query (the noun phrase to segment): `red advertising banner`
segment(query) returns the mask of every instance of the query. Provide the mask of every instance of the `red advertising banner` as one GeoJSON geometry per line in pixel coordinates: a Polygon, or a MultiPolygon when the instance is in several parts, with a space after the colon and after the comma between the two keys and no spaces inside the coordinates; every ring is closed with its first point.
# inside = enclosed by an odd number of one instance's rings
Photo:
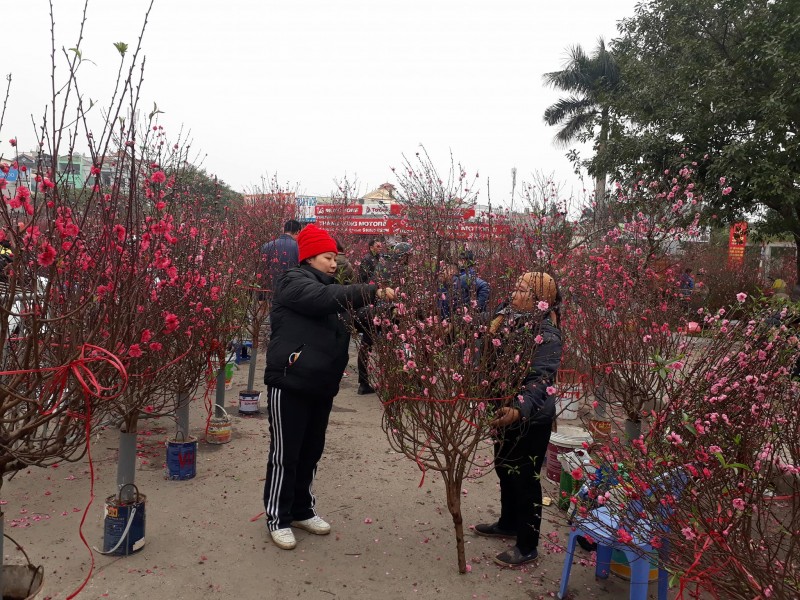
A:
{"type": "Polygon", "coordinates": [[[473,239],[485,239],[492,236],[498,236],[509,235],[511,231],[510,225],[502,224],[476,223],[468,223],[460,223],[443,231],[443,235],[447,235],[448,233],[457,239],[462,239],[466,240],[473,239]]]}
{"type": "Polygon", "coordinates": [[[341,229],[348,233],[361,235],[378,234],[384,234],[388,233],[387,220],[381,217],[369,218],[348,218],[345,220],[340,220],[333,217],[318,217],[316,221],[317,226],[334,231],[341,229]]]}
{"type": "Polygon", "coordinates": [[[337,216],[352,215],[359,215],[363,214],[363,205],[359,204],[346,205],[320,204],[315,205],[315,215],[320,216],[326,216],[333,215],[337,216]]]}
{"type": "MultiPolygon", "coordinates": [[[[420,216],[429,213],[434,217],[440,220],[447,219],[460,219],[465,220],[474,218],[476,213],[474,208],[454,208],[447,211],[443,209],[435,209],[423,207],[416,207],[411,212],[414,218],[420,218],[420,216]]],[[[400,209],[396,211],[392,210],[392,214],[407,214],[406,206],[397,205],[400,209]]]]}
{"type": "Polygon", "coordinates": [[[491,235],[506,235],[510,233],[510,228],[507,224],[471,223],[467,220],[475,217],[475,208],[457,208],[446,212],[418,208],[408,212],[406,205],[396,204],[366,203],[368,204],[319,204],[315,206],[316,224],[325,229],[359,235],[382,235],[413,234],[417,223],[435,223],[439,234],[450,238],[467,240],[474,238],[485,238],[491,235]]]}
{"type": "MultiPolygon", "coordinates": [[[[478,239],[484,239],[494,235],[499,236],[510,235],[511,229],[509,225],[505,224],[478,223],[460,222],[437,227],[437,233],[444,237],[450,237],[461,240],[478,239]]],[[[398,219],[389,219],[387,222],[387,233],[392,234],[413,234],[414,230],[414,223],[409,221],[398,219]]]]}
{"type": "MultiPolygon", "coordinates": [[[[406,214],[406,206],[398,203],[391,204],[367,203],[365,204],[350,204],[346,205],[336,204],[316,204],[314,213],[318,216],[325,216],[334,215],[339,216],[350,215],[355,216],[359,215],[380,216],[400,216],[406,214]]],[[[465,220],[474,218],[476,213],[474,208],[468,208],[464,209],[456,209],[452,212],[451,217],[465,220]]],[[[441,211],[436,212],[437,217],[441,218],[445,216],[441,211]]]]}
{"type": "Polygon", "coordinates": [[[746,221],[742,221],[733,224],[730,229],[729,236],[729,250],[728,259],[730,264],[741,264],[744,259],[744,254],[747,241],[747,235],[748,225],[746,221]]]}

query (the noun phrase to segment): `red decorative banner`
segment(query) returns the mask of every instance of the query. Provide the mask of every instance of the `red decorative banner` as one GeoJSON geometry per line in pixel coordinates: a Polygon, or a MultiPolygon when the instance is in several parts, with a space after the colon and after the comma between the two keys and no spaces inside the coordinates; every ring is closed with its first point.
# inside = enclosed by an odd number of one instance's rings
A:
{"type": "Polygon", "coordinates": [[[747,241],[747,235],[748,225],[746,221],[742,221],[733,224],[730,229],[729,236],[729,251],[728,258],[729,264],[739,265],[743,262],[745,249],[747,241]]]}
{"type": "Polygon", "coordinates": [[[315,207],[315,215],[320,216],[342,216],[363,215],[363,205],[359,204],[342,205],[326,204],[317,204],[315,207]]]}
{"type": "Polygon", "coordinates": [[[341,220],[331,217],[318,217],[316,223],[319,227],[333,231],[342,230],[347,233],[361,235],[380,234],[384,234],[388,233],[387,220],[381,217],[369,218],[349,218],[341,220]]]}

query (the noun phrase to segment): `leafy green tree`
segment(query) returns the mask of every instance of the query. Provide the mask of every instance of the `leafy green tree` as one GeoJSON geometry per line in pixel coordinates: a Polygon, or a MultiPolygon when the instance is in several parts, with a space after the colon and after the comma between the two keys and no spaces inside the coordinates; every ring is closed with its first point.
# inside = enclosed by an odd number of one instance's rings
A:
{"type": "MultiPolygon", "coordinates": [[[[596,138],[596,149],[598,153],[603,153],[607,144],[612,119],[609,98],[620,83],[620,71],[612,53],[607,50],[605,43],[601,37],[591,56],[587,55],[581,46],[575,46],[569,50],[569,57],[562,70],[544,74],[543,78],[547,85],[571,95],[562,98],[545,110],[544,121],[551,126],[560,126],[554,141],[559,145],[565,146],[574,141],[586,141],[596,138]]],[[[599,207],[605,198],[606,171],[602,168],[589,170],[595,177],[595,196],[599,207]]]]}
{"type": "Polygon", "coordinates": [[[800,143],[797,136],[800,123],[800,4],[797,0],[697,0],[689,4],[681,0],[649,0],[637,5],[634,16],[619,22],[620,37],[613,41],[612,50],[625,79],[613,94],[612,109],[620,118],[620,128],[594,160],[594,169],[610,169],[618,177],[636,178],[640,172],[660,171],[696,161],[699,175],[698,190],[703,192],[709,211],[731,221],[746,215],[766,216],[763,222],[774,233],[782,229],[800,243],[800,143]]]}
{"type": "Polygon", "coordinates": [[[202,204],[221,216],[227,207],[242,206],[244,199],[243,195],[235,191],[222,180],[213,175],[209,175],[203,168],[188,164],[175,171],[175,189],[177,198],[183,197],[186,201],[193,201],[197,198],[202,198],[202,204]]]}

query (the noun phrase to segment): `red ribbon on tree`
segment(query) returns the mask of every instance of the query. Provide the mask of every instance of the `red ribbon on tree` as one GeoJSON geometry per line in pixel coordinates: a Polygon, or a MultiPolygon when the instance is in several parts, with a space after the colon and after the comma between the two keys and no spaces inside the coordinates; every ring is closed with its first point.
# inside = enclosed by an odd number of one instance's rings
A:
{"type": "Polygon", "coordinates": [[[127,385],[128,377],[126,369],[118,357],[104,348],[90,344],[83,344],[77,358],[63,365],[33,369],[26,369],[0,372],[0,375],[13,375],[49,372],[55,372],[41,397],[46,398],[56,396],[58,400],[52,403],[52,408],[45,410],[40,406],[40,412],[44,415],[52,414],[58,410],[71,376],[77,381],[84,394],[84,413],[68,410],[64,413],[68,417],[85,421],[85,434],[90,473],[90,498],[82,516],[79,527],[79,536],[89,552],[91,561],[89,573],[79,587],[66,598],[70,600],[79,594],[87,584],[93,572],[94,564],[94,556],[82,530],[88,512],[94,500],[94,471],[90,444],[91,422],[91,398],[106,401],[115,399],[123,393],[127,385]],[[119,384],[108,386],[101,385],[91,368],[95,363],[108,363],[119,373],[121,380],[119,384]]]}

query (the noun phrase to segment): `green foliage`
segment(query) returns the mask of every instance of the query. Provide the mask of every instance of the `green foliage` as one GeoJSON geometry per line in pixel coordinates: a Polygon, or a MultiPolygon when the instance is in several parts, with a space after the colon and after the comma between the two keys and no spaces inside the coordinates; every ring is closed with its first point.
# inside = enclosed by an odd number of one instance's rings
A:
{"type": "Polygon", "coordinates": [[[592,161],[593,169],[607,169],[621,179],[629,179],[695,161],[700,175],[697,189],[703,193],[709,209],[729,221],[756,211],[765,218],[771,232],[787,231],[800,240],[800,146],[797,135],[800,118],[800,17],[797,0],[701,0],[688,4],[679,0],[649,0],[638,5],[634,16],[619,23],[620,37],[612,42],[612,50],[623,76],[610,98],[612,121],[609,125],[609,140],[592,161]],[[729,195],[721,192],[726,186],[731,188],[729,195]]]}
{"type": "Polygon", "coordinates": [[[223,181],[214,176],[208,174],[203,168],[192,165],[187,165],[175,173],[175,188],[178,193],[175,200],[180,201],[181,197],[189,203],[201,197],[203,205],[213,209],[215,213],[222,215],[227,208],[241,205],[244,201],[242,194],[235,191],[223,181]]]}
{"type": "Polygon", "coordinates": [[[163,114],[163,111],[159,110],[156,103],[154,102],[153,110],[149,113],[148,118],[149,121],[153,121],[152,120],[155,116],[159,114],[163,114]]]}
{"type": "Polygon", "coordinates": [[[569,58],[561,71],[546,73],[543,77],[547,85],[570,94],[568,97],[559,99],[556,103],[547,108],[544,114],[544,121],[551,126],[561,125],[555,137],[557,143],[564,145],[576,140],[585,140],[594,136],[595,127],[599,127],[601,141],[607,130],[609,121],[607,96],[615,90],[619,82],[619,72],[613,55],[606,49],[604,41],[600,39],[596,48],[590,57],[579,45],[569,49],[569,58]]]}

